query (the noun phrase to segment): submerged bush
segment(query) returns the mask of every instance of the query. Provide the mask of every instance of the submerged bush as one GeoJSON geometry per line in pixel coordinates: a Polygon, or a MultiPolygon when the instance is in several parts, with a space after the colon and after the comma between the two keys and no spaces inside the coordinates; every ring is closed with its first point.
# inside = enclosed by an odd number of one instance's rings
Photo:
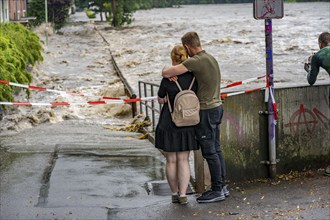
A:
{"type": "Polygon", "coordinates": [[[86,14],[88,18],[92,19],[96,18],[96,16],[95,12],[89,9],[85,8],[84,11],[86,14]]]}
{"type": "MultiPolygon", "coordinates": [[[[0,23],[0,30],[1,28],[0,37],[0,80],[8,81],[23,84],[30,84],[32,81],[32,77],[31,73],[26,70],[28,65],[34,66],[38,62],[44,60],[41,53],[43,49],[38,36],[34,33],[25,28],[23,25],[15,23],[0,23]]],[[[13,93],[13,89],[20,90],[17,88],[13,88],[8,85],[0,84],[0,101],[14,101],[13,93]]],[[[27,89],[27,95],[29,92],[27,89]]]]}

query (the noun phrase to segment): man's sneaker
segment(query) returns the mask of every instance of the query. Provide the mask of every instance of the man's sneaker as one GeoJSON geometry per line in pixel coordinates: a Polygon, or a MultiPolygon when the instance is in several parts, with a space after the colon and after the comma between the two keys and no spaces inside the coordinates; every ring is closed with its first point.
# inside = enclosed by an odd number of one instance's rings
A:
{"type": "Polygon", "coordinates": [[[329,176],[330,178],[330,168],[327,168],[324,172],[325,177],[326,176],[329,176]]]}
{"type": "Polygon", "coordinates": [[[195,200],[199,203],[209,203],[214,202],[221,201],[225,200],[225,196],[222,191],[208,191],[204,193],[203,194],[195,200]]]}
{"type": "Polygon", "coordinates": [[[229,197],[230,194],[229,189],[228,191],[226,184],[224,187],[223,185],[222,191],[225,196],[225,197],[229,197]]]}
{"type": "Polygon", "coordinates": [[[179,195],[172,195],[172,203],[179,203],[179,195]]]}
{"type": "Polygon", "coordinates": [[[178,200],[179,204],[183,205],[187,205],[188,204],[188,200],[186,196],[180,197],[179,195],[178,200]]]}

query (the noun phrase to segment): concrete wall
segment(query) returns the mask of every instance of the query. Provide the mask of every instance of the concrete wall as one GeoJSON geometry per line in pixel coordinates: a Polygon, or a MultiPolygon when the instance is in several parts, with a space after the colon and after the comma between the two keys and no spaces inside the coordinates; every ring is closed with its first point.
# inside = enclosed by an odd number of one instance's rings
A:
{"type": "MultiPolygon", "coordinates": [[[[325,167],[330,164],[330,109],[329,102],[330,84],[326,85],[275,89],[275,99],[277,104],[279,117],[277,122],[276,131],[276,143],[278,164],[277,169],[278,174],[287,172],[291,170],[301,170],[305,168],[314,168],[325,167]]],[[[221,126],[221,144],[226,160],[228,179],[233,180],[249,179],[265,177],[269,176],[268,165],[263,162],[268,161],[268,148],[267,115],[259,113],[267,110],[267,106],[264,100],[264,90],[252,93],[239,95],[226,98],[224,104],[225,111],[223,120],[221,126]]]]}

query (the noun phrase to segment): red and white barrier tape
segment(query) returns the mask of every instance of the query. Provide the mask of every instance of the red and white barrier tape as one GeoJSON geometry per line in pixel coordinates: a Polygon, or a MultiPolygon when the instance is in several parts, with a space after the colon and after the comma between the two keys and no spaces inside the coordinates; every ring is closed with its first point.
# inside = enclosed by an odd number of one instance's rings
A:
{"type": "Polygon", "coordinates": [[[248,90],[241,91],[229,93],[223,93],[221,94],[221,98],[225,98],[227,97],[236,95],[249,93],[261,90],[262,89],[267,88],[265,87],[261,88],[259,88],[248,90]]]}
{"type": "Polygon", "coordinates": [[[262,78],[266,77],[266,75],[262,75],[264,76],[260,76],[248,79],[242,81],[238,81],[227,85],[223,87],[220,88],[222,89],[228,88],[244,84],[250,82],[261,79],[262,78]]]}
{"type": "Polygon", "coordinates": [[[277,107],[277,105],[274,98],[273,90],[274,89],[270,88],[269,87],[270,95],[272,102],[274,114],[274,120],[277,120],[278,116],[277,107]]]}
{"type": "Polygon", "coordinates": [[[0,80],[0,84],[10,85],[13,86],[29,89],[41,91],[45,91],[62,94],[63,96],[63,94],[75,96],[81,96],[95,98],[110,100],[119,100],[122,98],[104,96],[98,96],[88,95],[78,92],[71,92],[56,90],[49,89],[41,87],[31,85],[27,85],[10,82],[4,80],[0,80]]]}
{"type": "MultiPolygon", "coordinates": [[[[68,103],[70,102],[60,102],[40,103],[18,102],[0,102],[0,105],[28,106],[65,106],[86,105],[90,105],[113,104],[119,104],[135,102],[148,101],[152,101],[157,100],[157,96],[140,98],[128,99],[123,99],[115,97],[99,96],[92,96],[77,92],[69,92],[49,89],[41,87],[31,85],[27,85],[10,82],[4,80],[0,80],[0,83],[13,86],[30,89],[41,91],[45,91],[76,96],[92,97],[94,98],[105,99],[105,101],[100,100],[100,101],[76,102],[68,103]]],[[[258,91],[265,88],[265,87],[261,88],[258,88],[250,90],[241,91],[229,93],[222,93],[220,98],[226,98],[226,97],[258,91]]],[[[222,88],[227,88],[239,85],[256,80],[260,79],[266,76],[267,75],[261,76],[237,82],[230,84],[222,88]]],[[[275,105],[276,107],[276,102],[275,105]]]]}
{"type": "Polygon", "coordinates": [[[94,105],[113,104],[121,104],[135,102],[149,101],[156,100],[157,98],[157,96],[152,96],[154,97],[149,97],[130,99],[113,100],[99,101],[77,102],[71,102],[73,103],[65,102],[57,102],[43,103],[39,103],[19,102],[0,102],[0,105],[4,105],[23,106],[54,106],[52,107],[59,106],[68,106],[87,105],[94,105]]]}

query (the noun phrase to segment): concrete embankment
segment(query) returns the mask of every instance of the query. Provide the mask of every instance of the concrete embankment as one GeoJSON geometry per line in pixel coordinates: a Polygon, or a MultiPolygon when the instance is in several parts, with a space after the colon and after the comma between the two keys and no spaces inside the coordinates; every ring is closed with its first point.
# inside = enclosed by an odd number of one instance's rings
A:
{"type": "MultiPolygon", "coordinates": [[[[275,124],[276,154],[277,163],[276,168],[278,174],[288,173],[291,171],[301,171],[305,169],[316,168],[324,168],[330,165],[330,128],[329,124],[330,118],[329,98],[330,84],[324,84],[326,85],[304,86],[285,88],[276,88],[274,94],[275,100],[277,105],[278,115],[277,123],[275,124]]],[[[227,164],[229,179],[233,180],[252,179],[265,177],[269,177],[269,144],[267,103],[264,102],[264,91],[257,92],[225,98],[224,106],[225,110],[224,118],[221,125],[221,143],[224,150],[227,164]]]]}

